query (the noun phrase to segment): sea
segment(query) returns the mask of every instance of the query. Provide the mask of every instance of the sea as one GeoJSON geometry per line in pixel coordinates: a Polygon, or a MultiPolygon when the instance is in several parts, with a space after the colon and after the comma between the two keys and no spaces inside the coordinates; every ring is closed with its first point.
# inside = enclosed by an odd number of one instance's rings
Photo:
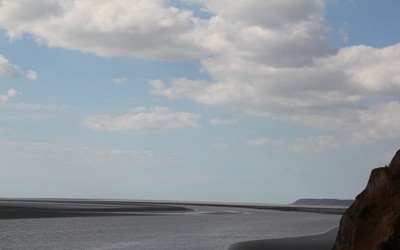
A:
{"type": "Polygon", "coordinates": [[[6,219],[0,221],[0,249],[54,250],[59,249],[146,249],[228,249],[230,245],[243,241],[313,235],[324,233],[339,225],[341,215],[301,212],[266,210],[249,208],[193,206],[187,206],[194,211],[184,212],[172,212],[126,216],[108,216],[90,217],[56,218],[6,219]]]}

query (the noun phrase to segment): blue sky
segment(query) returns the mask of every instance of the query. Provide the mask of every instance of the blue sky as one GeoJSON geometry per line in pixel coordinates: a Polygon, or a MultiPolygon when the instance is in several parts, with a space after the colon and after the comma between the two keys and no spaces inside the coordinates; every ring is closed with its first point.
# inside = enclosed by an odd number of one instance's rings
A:
{"type": "Polygon", "coordinates": [[[0,6],[0,197],[74,197],[290,203],[299,198],[354,198],[365,186],[371,169],[388,163],[399,147],[400,129],[399,109],[400,79],[400,31],[397,26],[400,21],[400,2],[395,0],[379,1],[265,1],[189,0],[87,1],[67,0],[19,1],[1,0],[0,6]]]}

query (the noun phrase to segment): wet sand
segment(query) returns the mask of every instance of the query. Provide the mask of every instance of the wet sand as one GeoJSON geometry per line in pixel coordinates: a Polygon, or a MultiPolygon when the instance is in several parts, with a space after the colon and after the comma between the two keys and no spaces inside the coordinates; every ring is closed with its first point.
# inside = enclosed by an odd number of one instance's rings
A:
{"type": "Polygon", "coordinates": [[[283,205],[253,204],[249,203],[199,202],[165,201],[118,200],[79,199],[14,199],[0,198],[0,219],[46,218],[71,217],[105,216],[144,215],[154,215],[166,213],[175,213],[194,212],[189,206],[200,206],[223,207],[269,210],[287,211],[296,212],[305,212],[329,214],[341,214],[345,211],[345,207],[311,206],[283,205]]]}
{"type": "Polygon", "coordinates": [[[41,218],[81,217],[102,216],[110,216],[155,215],[165,213],[180,213],[193,211],[194,210],[181,206],[174,206],[165,204],[156,204],[136,202],[126,201],[90,200],[66,199],[0,199],[0,219],[16,219],[41,218]]]}
{"type": "Polygon", "coordinates": [[[335,238],[336,232],[320,235],[278,239],[249,241],[275,235],[295,235],[320,232],[338,225],[340,213],[344,212],[343,208],[261,204],[166,201],[115,200],[73,199],[0,199],[0,222],[5,234],[0,243],[11,249],[31,249],[33,245],[37,249],[58,249],[66,246],[77,249],[87,248],[110,249],[114,248],[123,249],[254,249],[331,249],[335,238]],[[24,241],[16,240],[24,237],[24,241]],[[157,241],[153,236],[157,234],[157,241]],[[317,215],[321,213],[328,215],[317,215]]]}
{"type": "Polygon", "coordinates": [[[258,240],[254,241],[242,242],[237,243],[230,246],[229,250],[331,250],[334,244],[338,230],[338,227],[323,234],[317,235],[297,237],[288,238],[272,239],[258,240]]]}

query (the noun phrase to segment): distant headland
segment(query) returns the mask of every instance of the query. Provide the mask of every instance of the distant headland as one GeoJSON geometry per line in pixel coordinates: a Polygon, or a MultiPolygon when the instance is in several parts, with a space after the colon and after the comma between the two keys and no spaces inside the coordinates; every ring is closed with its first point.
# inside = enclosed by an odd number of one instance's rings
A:
{"type": "Polygon", "coordinates": [[[355,200],[332,199],[312,199],[306,198],[308,199],[300,199],[291,204],[296,205],[315,206],[341,206],[346,207],[351,205],[354,201],[355,200]]]}

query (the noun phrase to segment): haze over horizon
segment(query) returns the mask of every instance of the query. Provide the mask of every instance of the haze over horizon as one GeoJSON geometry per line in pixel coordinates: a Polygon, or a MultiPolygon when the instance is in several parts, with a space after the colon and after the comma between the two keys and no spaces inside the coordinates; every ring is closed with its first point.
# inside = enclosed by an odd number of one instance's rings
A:
{"type": "Polygon", "coordinates": [[[400,145],[400,70],[400,1],[346,0],[270,1],[184,0],[89,0],[85,1],[71,0],[0,0],[0,197],[54,197],[215,201],[290,203],[300,198],[327,198],[352,199],[365,187],[371,168],[387,165],[400,145]]]}

